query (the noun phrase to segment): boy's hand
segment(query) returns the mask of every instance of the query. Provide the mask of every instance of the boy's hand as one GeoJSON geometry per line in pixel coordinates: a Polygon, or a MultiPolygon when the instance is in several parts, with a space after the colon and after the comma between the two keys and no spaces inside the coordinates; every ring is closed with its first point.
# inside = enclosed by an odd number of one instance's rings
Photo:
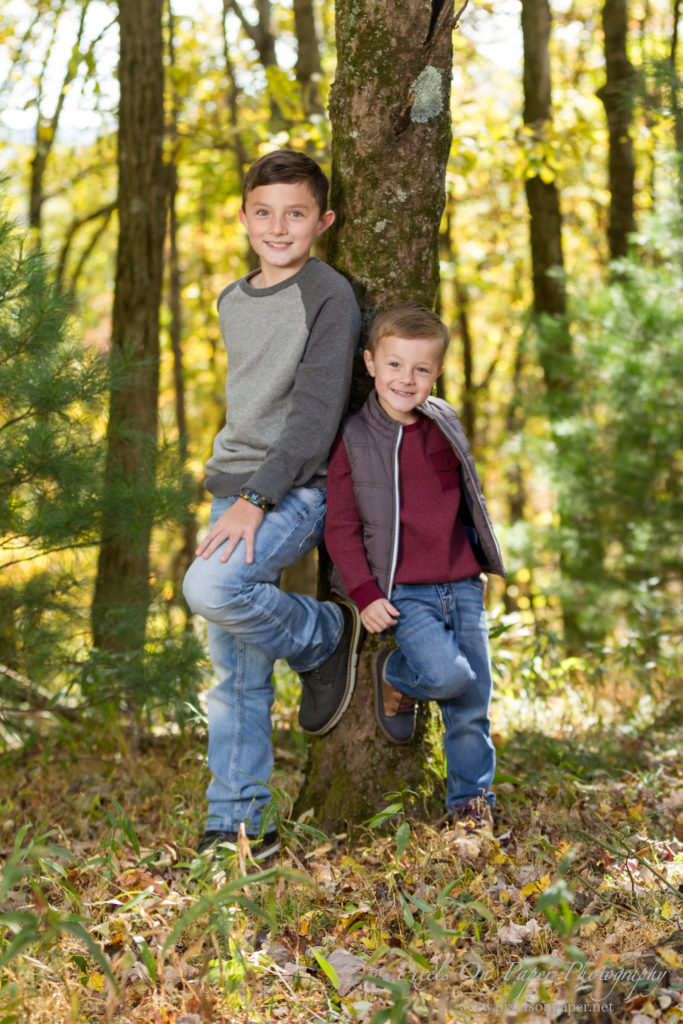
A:
{"type": "Polygon", "coordinates": [[[246,564],[253,563],[254,539],[264,517],[264,511],[246,500],[240,498],[221,515],[211,528],[206,538],[201,542],[196,551],[196,555],[208,558],[222,543],[227,542],[224,551],[220,557],[220,562],[227,562],[238,543],[243,539],[246,544],[246,564]]]}
{"type": "Polygon", "coordinates": [[[381,598],[374,601],[365,608],[360,614],[363,625],[368,632],[375,633],[379,633],[395,625],[400,612],[385,598],[381,598]]]}

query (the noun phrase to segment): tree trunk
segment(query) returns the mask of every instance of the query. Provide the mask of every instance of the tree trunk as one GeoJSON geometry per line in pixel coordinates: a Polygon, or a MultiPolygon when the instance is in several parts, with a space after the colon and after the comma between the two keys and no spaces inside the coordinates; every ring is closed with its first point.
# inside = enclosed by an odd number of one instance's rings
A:
{"type": "MultiPolygon", "coordinates": [[[[526,180],[526,192],[530,216],[530,229],[534,298],[534,308],[537,314],[564,315],[567,308],[563,281],[552,273],[563,269],[561,222],[558,193],[554,181],[547,182],[537,175],[526,180]]],[[[551,117],[551,84],[549,55],[550,15],[548,0],[522,0],[522,20],[524,59],[524,123],[542,138],[544,127],[551,117]]],[[[561,384],[551,359],[542,364],[548,386],[554,388],[561,384]]]]}
{"type": "Polygon", "coordinates": [[[313,0],[293,0],[295,26],[298,48],[296,68],[296,77],[301,87],[303,106],[308,117],[312,113],[322,114],[324,109],[319,92],[319,83],[322,73],[319,44],[315,21],[315,12],[313,0]]]}
{"type": "Polygon", "coordinates": [[[596,93],[604,104],[609,130],[609,181],[610,201],[608,231],[608,241],[611,259],[623,258],[628,252],[630,235],[635,231],[634,196],[635,167],[632,140],[630,134],[632,119],[634,73],[626,52],[627,36],[627,0],[605,0],[602,14],[606,77],[606,82],[596,93]]]}
{"type": "Polygon", "coordinates": [[[680,0],[674,0],[672,20],[673,24],[670,54],[671,96],[671,106],[674,122],[674,139],[678,162],[678,186],[679,202],[683,207],[683,108],[680,97],[680,82],[678,74],[678,60],[677,56],[679,36],[678,32],[681,4],[680,0]]]}
{"type": "MultiPolygon", "coordinates": [[[[530,215],[530,230],[535,312],[540,362],[547,390],[547,409],[556,450],[555,458],[560,471],[568,472],[564,455],[566,442],[562,429],[555,429],[572,415],[576,400],[576,392],[573,379],[571,338],[566,315],[566,299],[563,278],[562,226],[558,192],[554,181],[543,181],[540,175],[526,180],[526,191],[530,215]]],[[[560,553],[560,569],[563,580],[562,609],[565,639],[569,650],[578,650],[600,621],[594,615],[591,624],[586,623],[586,585],[599,576],[605,558],[599,539],[587,533],[576,535],[577,525],[575,512],[560,495],[558,511],[561,533],[567,540],[560,553]]],[[[541,139],[545,124],[551,119],[551,83],[549,45],[551,20],[548,0],[522,0],[522,20],[524,63],[524,121],[541,139]]]]}
{"type": "Polygon", "coordinates": [[[44,83],[47,75],[47,65],[52,47],[49,48],[41,74],[38,93],[35,134],[35,152],[32,160],[29,191],[29,226],[39,234],[42,226],[42,211],[44,200],[44,178],[48,159],[55,142],[62,110],[67,93],[76,75],[82,59],[80,47],[84,29],[89,0],[84,1],[81,8],[77,35],[61,86],[57,94],[57,99],[52,117],[48,120],[43,114],[41,109],[44,83]]]}
{"type": "MultiPolygon", "coordinates": [[[[352,281],[366,325],[376,311],[400,301],[416,300],[433,307],[439,280],[438,235],[444,200],[445,174],[451,139],[450,118],[453,6],[435,1],[432,7],[418,0],[404,0],[399,11],[392,2],[351,4],[347,0],[336,5],[338,67],[329,105],[333,131],[331,204],[337,215],[328,250],[329,261],[352,281]]],[[[301,811],[313,806],[320,825],[333,829],[364,820],[387,802],[389,793],[408,789],[428,799],[434,788],[434,771],[428,766],[435,753],[434,730],[429,729],[428,705],[422,706],[416,741],[408,748],[388,744],[375,725],[369,667],[370,655],[379,640],[367,641],[361,656],[356,693],[344,720],[330,735],[311,742],[306,778],[297,804],[301,811]]],[[[367,374],[357,372],[351,402],[357,406],[367,390],[367,374]]]]}
{"type": "MultiPolygon", "coordinates": [[[[258,20],[254,24],[245,14],[241,4],[238,0],[223,0],[224,21],[226,13],[230,10],[236,15],[246,36],[252,41],[258,53],[259,59],[267,75],[269,69],[278,68],[276,50],[276,38],[272,25],[272,5],[270,0],[255,0],[254,5],[258,15],[258,20]]],[[[270,129],[275,130],[287,127],[287,122],[283,115],[277,100],[274,89],[270,88],[268,93],[270,108],[271,122],[270,129]]]]}
{"type": "Polygon", "coordinates": [[[119,233],[112,329],[112,363],[116,375],[110,400],[103,528],[92,614],[94,644],[110,651],[143,652],[149,595],[149,544],[152,525],[151,497],[154,489],[157,422],[159,354],[159,323],[165,220],[165,196],[162,147],[164,126],[163,89],[162,0],[119,0],[120,39],[119,186],[119,233]]]}

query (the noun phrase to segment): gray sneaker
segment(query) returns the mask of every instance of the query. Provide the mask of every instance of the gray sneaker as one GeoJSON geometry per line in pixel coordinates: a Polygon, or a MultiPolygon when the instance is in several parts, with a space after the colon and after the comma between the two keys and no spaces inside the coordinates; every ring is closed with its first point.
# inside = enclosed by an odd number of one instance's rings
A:
{"type": "MultiPolygon", "coordinates": [[[[238,832],[234,831],[214,830],[216,831],[205,831],[201,837],[196,847],[196,854],[202,854],[211,850],[211,858],[214,862],[237,854],[238,832]]],[[[266,833],[261,837],[248,836],[251,853],[255,861],[267,860],[278,852],[280,848],[280,840],[278,831],[274,830],[266,833]]]]}
{"type": "Polygon", "coordinates": [[[355,688],[359,652],[364,634],[358,608],[351,602],[340,600],[338,604],[342,611],[344,626],[341,638],[333,654],[319,668],[299,674],[302,685],[302,698],[299,714],[299,722],[303,730],[312,735],[323,735],[330,731],[339,721],[348,707],[355,688]]]}

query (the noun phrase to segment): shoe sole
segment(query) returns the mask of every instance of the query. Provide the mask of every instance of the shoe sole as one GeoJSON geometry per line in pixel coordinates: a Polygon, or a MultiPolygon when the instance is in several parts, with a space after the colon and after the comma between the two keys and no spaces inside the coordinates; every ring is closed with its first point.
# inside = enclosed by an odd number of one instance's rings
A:
{"type": "Polygon", "coordinates": [[[409,744],[414,738],[415,734],[415,724],[413,721],[413,728],[410,736],[404,739],[398,739],[389,732],[383,721],[383,711],[380,707],[381,697],[381,680],[377,664],[381,656],[384,652],[380,650],[373,655],[373,690],[375,717],[378,726],[383,735],[392,743],[400,746],[409,744]]]}
{"type": "MultiPolygon", "coordinates": [[[[196,855],[201,856],[211,851],[212,855],[212,860],[217,863],[237,856],[237,845],[236,841],[229,844],[235,846],[234,851],[226,849],[227,841],[223,844],[216,844],[213,848],[207,847],[196,855]]],[[[280,838],[276,837],[264,848],[257,845],[256,849],[251,849],[252,856],[254,861],[258,862],[266,860],[278,853],[281,847],[280,838]]],[[[250,838],[250,848],[257,840],[250,838]]]]}
{"type": "Polygon", "coordinates": [[[266,860],[278,853],[279,853],[281,846],[279,838],[277,838],[268,846],[264,849],[260,849],[255,853],[253,854],[255,862],[258,862],[266,860]]]}
{"type": "Polygon", "coordinates": [[[353,620],[353,628],[350,647],[350,657],[347,663],[347,680],[346,687],[342,701],[329,721],[317,730],[304,729],[308,735],[319,736],[324,735],[331,731],[340,720],[348,708],[355,690],[360,647],[362,642],[364,632],[359,612],[356,606],[350,602],[339,600],[338,604],[343,605],[351,611],[353,620]]]}

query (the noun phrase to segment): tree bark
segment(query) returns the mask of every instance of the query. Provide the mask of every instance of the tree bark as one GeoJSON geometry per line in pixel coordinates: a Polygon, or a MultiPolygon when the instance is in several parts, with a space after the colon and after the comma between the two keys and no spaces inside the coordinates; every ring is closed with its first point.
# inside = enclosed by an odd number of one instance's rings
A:
{"type": "Polygon", "coordinates": [[[604,104],[609,132],[609,180],[610,202],[608,228],[608,241],[611,259],[623,258],[629,250],[629,237],[636,229],[634,208],[635,178],[635,165],[631,135],[634,80],[634,72],[627,55],[627,0],[605,0],[602,13],[606,77],[606,82],[596,93],[604,104]]]}
{"type": "Polygon", "coordinates": [[[112,363],[116,376],[110,399],[103,527],[92,613],[93,638],[96,645],[110,651],[143,652],[149,596],[149,546],[152,524],[151,497],[154,489],[157,422],[159,355],[159,310],[161,294],[165,216],[165,193],[162,149],[164,125],[163,86],[162,0],[119,0],[120,43],[119,176],[119,233],[112,329],[112,363]]]}
{"type": "MultiPolygon", "coordinates": [[[[547,182],[538,176],[527,179],[525,187],[530,216],[530,232],[534,298],[534,308],[537,314],[564,315],[566,308],[564,283],[554,272],[563,270],[562,229],[558,192],[554,181],[547,182]]],[[[522,20],[524,63],[524,102],[523,121],[542,137],[545,124],[551,120],[551,82],[549,53],[550,15],[548,0],[522,0],[522,20]]],[[[554,388],[564,381],[558,377],[553,360],[547,358],[542,365],[548,386],[554,388]]]]}
{"type": "Polygon", "coordinates": [[[322,114],[324,110],[320,97],[318,83],[322,73],[318,35],[316,30],[314,5],[313,0],[293,0],[295,26],[298,48],[296,68],[296,77],[301,87],[303,106],[307,114],[316,113],[322,114]]]}
{"type": "MultiPolygon", "coordinates": [[[[573,375],[571,338],[567,321],[565,288],[563,278],[562,226],[558,191],[554,181],[544,181],[540,175],[526,180],[526,191],[530,215],[530,233],[534,296],[534,308],[537,330],[539,360],[546,385],[548,415],[556,451],[555,460],[563,468],[567,441],[559,426],[573,414],[576,398],[573,375]]],[[[599,575],[604,559],[601,541],[586,532],[576,538],[576,513],[559,493],[558,510],[561,532],[567,539],[560,552],[560,570],[563,578],[562,611],[565,640],[570,651],[579,649],[592,631],[599,627],[599,617],[586,624],[586,605],[585,586],[599,575]]],[[[551,81],[549,47],[551,21],[548,0],[522,0],[522,22],[524,61],[524,122],[542,138],[544,127],[551,119],[551,81]]]]}
{"type": "MultiPolygon", "coordinates": [[[[400,301],[415,300],[433,307],[439,280],[438,239],[444,201],[445,173],[451,138],[450,113],[453,7],[437,0],[430,6],[418,0],[404,0],[399,11],[394,2],[354,3],[345,0],[336,7],[337,77],[331,92],[330,113],[333,128],[331,203],[337,214],[328,249],[328,260],[352,282],[366,326],[376,311],[400,301]]],[[[326,829],[362,821],[387,802],[387,795],[400,789],[428,800],[434,792],[434,772],[429,766],[435,755],[435,730],[429,727],[428,705],[422,706],[415,743],[406,748],[388,744],[375,725],[369,665],[371,653],[380,641],[368,640],[361,655],[356,693],[341,725],[328,736],[311,741],[306,778],[297,804],[300,811],[314,806],[317,820],[326,829]]],[[[355,407],[367,392],[367,374],[357,370],[351,401],[355,407]]]]}
{"type": "Polygon", "coordinates": [[[681,9],[681,0],[674,0],[673,7],[673,24],[670,54],[671,94],[671,107],[674,119],[674,138],[676,151],[678,158],[678,185],[679,203],[683,206],[683,108],[680,97],[680,81],[678,73],[678,44],[679,38],[678,27],[681,9]]]}
{"type": "Polygon", "coordinates": [[[58,95],[53,114],[49,119],[44,116],[41,110],[44,84],[51,47],[49,48],[39,82],[39,91],[36,103],[37,108],[35,134],[35,150],[31,165],[29,193],[29,226],[39,234],[42,226],[42,212],[44,200],[44,179],[48,158],[55,142],[61,114],[68,90],[74,79],[83,58],[80,52],[80,46],[84,30],[89,0],[84,0],[81,9],[77,35],[58,95]]]}

